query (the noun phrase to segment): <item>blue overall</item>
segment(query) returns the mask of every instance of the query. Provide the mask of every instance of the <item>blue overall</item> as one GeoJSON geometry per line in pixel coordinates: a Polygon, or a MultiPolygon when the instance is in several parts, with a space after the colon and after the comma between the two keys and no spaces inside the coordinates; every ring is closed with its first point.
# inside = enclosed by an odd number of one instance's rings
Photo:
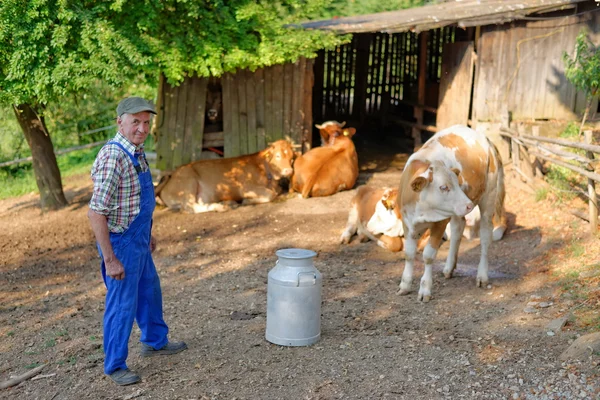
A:
{"type": "MultiPolygon", "coordinates": [[[[141,189],[141,198],[140,211],[128,228],[123,233],[110,233],[110,239],[115,255],[123,265],[126,277],[120,281],[106,276],[104,258],[101,264],[102,275],[107,288],[106,301],[103,323],[105,360],[104,365],[104,373],[109,374],[118,369],[125,369],[128,352],[128,343],[135,318],[141,331],[141,342],[158,350],[167,344],[168,327],[163,319],[162,298],[160,283],[150,251],[150,246],[152,223],[152,215],[156,204],[153,184],[150,171],[143,172],[137,159],[120,144],[116,142],[108,142],[118,146],[129,156],[137,171],[141,189]]],[[[98,245],[101,258],[102,253],[98,245]]]]}

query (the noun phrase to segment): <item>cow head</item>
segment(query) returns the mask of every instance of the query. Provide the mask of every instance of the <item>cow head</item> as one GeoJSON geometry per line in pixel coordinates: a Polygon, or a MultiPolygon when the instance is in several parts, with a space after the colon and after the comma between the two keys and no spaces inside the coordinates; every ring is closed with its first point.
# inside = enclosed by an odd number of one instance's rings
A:
{"type": "Polygon", "coordinates": [[[265,149],[259,153],[269,166],[269,171],[274,180],[278,180],[282,178],[288,178],[293,174],[293,170],[292,166],[295,155],[292,145],[289,141],[283,139],[272,143],[265,149]]]}
{"type": "Polygon", "coordinates": [[[222,90],[220,85],[208,85],[207,90],[206,107],[206,111],[207,121],[212,124],[219,123],[222,119],[222,90]]]}
{"type": "Polygon", "coordinates": [[[454,216],[464,216],[473,210],[474,206],[473,202],[468,198],[461,188],[460,183],[460,170],[447,168],[442,162],[438,161],[433,162],[418,160],[411,161],[411,170],[413,174],[410,180],[410,186],[413,191],[418,194],[418,202],[420,210],[435,219],[430,218],[430,222],[436,222],[435,220],[442,220],[454,216]]]}
{"type": "Polygon", "coordinates": [[[399,190],[387,188],[384,192],[379,202],[377,202],[374,213],[368,222],[366,229],[374,234],[382,234],[393,237],[401,236],[404,234],[401,216],[399,209],[397,199],[399,190]]]}
{"type": "Polygon", "coordinates": [[[333,121],[327,121],[322,124],[316,124],[315,127],[319,129],[320,134],[321,138],[321,145],[324,146],[332,145],[334,141],[335,137],[336,137],[342,134],[342,129],[345,125],[345,122],[340,123],[336,121],[332,120],[333,121]]]}

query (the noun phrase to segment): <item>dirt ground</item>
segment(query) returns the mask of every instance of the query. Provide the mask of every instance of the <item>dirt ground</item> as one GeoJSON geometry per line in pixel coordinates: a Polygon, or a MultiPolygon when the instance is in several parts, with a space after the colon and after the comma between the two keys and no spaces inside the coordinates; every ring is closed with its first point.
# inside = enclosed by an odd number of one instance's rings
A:
{"type": "MultiPolygon", "coordinates": [[[[401,297],[397,293],[403,267],[403,253],[391,253],[371,243],[338,244],[354,189],[324,198],[304,199],[288,195],[271,204],[236,208],[226,213],[182,214],[159,208],[155,213],[154,233],[159,245],[154,257],[162,282],[165,316],[173,339],[186,341],[190,349],[172,357],[142,359],[139,354],[139,331],[136,326],[130,342],[129,366],[144,377],[140,384],[119,388],[103,375],[102,324],[105,288],[102,282],[93,236],[86,215],[91,186],[87,175],[65,180],[65,192],[72,205],[61,211],[41,214],[36,194],[0,201],[0,383],[39,365],[46,365],[37,377],[0,392],[0,398],[37,399],[547,399],[600,399],[600,359],[596,353],[583,360],[562,363],[558,357],[581,332],[571,321],[555,335],[548,333],[548,322],[573,312],[581,304],[558,295],[557,264],[572,243],[580,243],[585,252],[599,254],[596,239],[586,237],[586,224],[565,211],[569,205],[539,201],[507,180],[507,207],[510,228],[504,239],[490,246],[490,287],[475,288],[475,277],[480,249],[478,240],[462,242],[457,273],[453,279],[444,280],[441,271],[448,246],[446,242],[438,255],[432,302],[417,302],[417,287],[422,271],[422,261],[417,262],[413,294],[401,297]],[[309,347],[282,347],[265,341],[267,274],[276,262],[275,250],[294,247],[316,250],[315,265],[323,275],[321,340],[309,347]]],[[[405,155],[378,149],[358,153],[362,168],[358,184],[397,186],[405,155]]]]}

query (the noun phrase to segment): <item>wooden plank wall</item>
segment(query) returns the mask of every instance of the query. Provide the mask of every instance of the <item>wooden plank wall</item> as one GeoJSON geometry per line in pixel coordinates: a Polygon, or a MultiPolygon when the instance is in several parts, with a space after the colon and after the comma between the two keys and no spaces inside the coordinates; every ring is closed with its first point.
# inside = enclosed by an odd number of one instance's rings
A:
{"type": "Polygon", "coordinates": [[[160,171],[171,170],[178,166],[200,158],[202,149],[204,126],[207,79],[195,77],[188,78],[180,86],[172,86],[161,76],[159,85],[158,104],[158,111],[155,136],[157,157],[156,166],[160,171]]]}
{"type": "MultiPolygon", "coordinates": [[[[578,16],[554,18],[542,21],[520,21],[499,26],[492,25],[482,27],[478,43],[472,119],[482,121],[501,121],[504,112],[511,111],[513,120],[547,119],[566,120],[576,120],[583,110],[582,94],[577,92],[564,76],[563,51],[571,53],[575,44],[576,37],[582,28],[600,25],[600,15],[596,12],[578,16]]],[[[600,34],[597,30],[589,35],[596,45],[600,44],[600,34]]]]}
{"type": "MultiPolygon", "coordinates": [[[[224,74],[221,78],[223,110],[223,145],[225,158],[257,152],[275,140],[287,138],[301,146],[303,152],[311,148],[312,111],[313,60],[302,58],[296,62],[260,69],[254,72],[247,70],[224,74]]],[[[156,140],[157,168],[161,170],[171,170],[180,165],[199,159],[203,147],[215,147],[215,133],[207,133],[204,141],[204,124],[208,78],[187,78],[178,86],[171,86],[161,77],[159,88],[159,112],[156,125],[156,140]]]]}
{"type": "Polygon", "coordinates": [[[260,69],[254,72],[245,70],[224,74],[222,78],[223,96],[223,127],[225,142],[224,151],[225,157],[229,157],[256,152],[265,148],[267,144],[276,140],[288,138],[306,150],[311,147],[312,106],[313,60],[302,58],[294,63],[282,64],[260,69]]]}
{"type": "Polygon", "coordinates": [[[442,75],[439,92],[439,104],[437,112],[436,126],[439,128],[444,127],[448,127],[457,124],[467,124],[469,117],[471,98],[471,93],[473,78],[473,54],[474,47],[472,42],[457,42],[455,43],[449,43],[444,46],[442,69],[442,75]]]}

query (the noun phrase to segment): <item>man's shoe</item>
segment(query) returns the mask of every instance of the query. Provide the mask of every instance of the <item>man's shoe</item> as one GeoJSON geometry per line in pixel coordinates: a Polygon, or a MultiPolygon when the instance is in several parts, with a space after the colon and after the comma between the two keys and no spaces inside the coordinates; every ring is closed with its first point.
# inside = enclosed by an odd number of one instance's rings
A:
{"type": "Polygon", "coordinates": [[[141,377],[134,372],[128,369],[119,369],[108,375],[117,385],[124,386],[134,384],[141,381],[141,377]]]}
{"type": "Polygon", "coordinates": [[[148,357],[162,355],[169,355],[176,354],[188,348],[185,342],[169,342],[160,349],[156,349],[146,344],[142,343],[141,352],[141,357],[148,357]]]}

